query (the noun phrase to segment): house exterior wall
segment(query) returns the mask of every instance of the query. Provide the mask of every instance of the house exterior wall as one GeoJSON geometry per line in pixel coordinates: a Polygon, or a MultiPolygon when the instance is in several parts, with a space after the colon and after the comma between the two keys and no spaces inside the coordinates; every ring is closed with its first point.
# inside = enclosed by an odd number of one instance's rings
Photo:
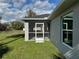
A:
{"type": "Polygon", "coordinates": [[[74,24],[73,29],[74,27],[73,32],[74,32],[73,37],[74,41],[73,39],[73,44],[74,48],[78,43],[79,45],[79,4],[78,4],[73,7],[74,15],[74,24]]]}
{"type": "Polygon", "coordinates": [[[56,18],[52,21],[51,20],[50,29],[50,38],[53,43],[54,41],[54,43],[59,49],[62,53],[68,52],[67,51],[71,48],[69,48],[63,44],[62,40],[62,36],[60,35],[62,35],[62,31],[61,26],[62,25],[61,22],[60,16],[56,18]]]}
{"type": "MultiPolygon", "coordinates": [[[[63,13],[54,19],[52,19],[52,21],[50,23],[50,39],[53,43],[54,41],[54,44],[58,47],[60,51],[64,54],[69,51],[72,50],[72,49],[73,48],[77,45],[79,44],[79,3],[75,5],[68,10],[67,10],[63,13]],[[73,18],[73,47],[71,49],[71,47],[68,46],[64,44],[63,43],[62,39],[63,41],[62,29],[62,25],[61,20],[62,22],[61,16],[62,16],[68,12],[70,9],[73,13],[74,11],[73,18]]],[[[79,56],[79,53],[78,54],[79,56]]],[[[74,56],[74,58],[75,58],[75,57],[74,56]]],[[[73,58],[72,57],[72,59],[73,59],[73,58]]]]}

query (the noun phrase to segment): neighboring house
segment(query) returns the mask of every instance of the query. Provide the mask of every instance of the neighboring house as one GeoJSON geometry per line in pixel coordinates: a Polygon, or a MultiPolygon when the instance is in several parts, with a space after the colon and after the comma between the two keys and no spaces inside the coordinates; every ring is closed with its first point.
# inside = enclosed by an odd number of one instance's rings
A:
{"type": "Polygon", "coordinates": [[[48,19],[50,20],[50,37],[51,41],[55,43],[55,44],[59,49],[65,56],[67,59],[79,59],[79,0],[64,0],[61,4],[60,2],[60,6],[59,4],[58,6],[49,17],[48,19]]]}
{"type": "Polygon", "coordinates": [[[49,23],[48,18],[49,14],[42,14],[44,15],[39,15],[31,17],[26,17],[22,19],[24,21],[25,29],[24,27],[25,33],[25,41],[26,41],[30,40],[35,39],[36,42],[44,42],[44,38],[48,37],[47,38],[49,37],[49,23]]]}

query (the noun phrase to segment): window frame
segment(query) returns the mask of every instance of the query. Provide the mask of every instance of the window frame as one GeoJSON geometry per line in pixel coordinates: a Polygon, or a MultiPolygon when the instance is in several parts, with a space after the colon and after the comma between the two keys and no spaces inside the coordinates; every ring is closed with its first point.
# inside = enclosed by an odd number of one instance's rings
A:
{"type": "MultiPolygon", "coordinates": [[[[68,29],[68,24],[63,22],[63,20],[67,20],[67,19],[63,19],[66,18],[64,16],[70,13],[73,13],[73,11],[71,11],[61,16],[62,22],[61,20],[62,26],[62,40],[63,44],[71,49],[73,48],[73,27],[71,31],[71,29],[68,29]],[[63,36],[64,38],[63,33],[65,31],[70,32],[68,31],[72,32],[72,46],[71,46],[64,42],[63,36]],[[63,28],[64,23],[66,25],[66,29],[63,28]]],[[[73,21],[73,17],[72,15],[72,19],[68,19],[69,20],[72,20],[73,21]]],[[[72,28],[73,26],[73,22],[72,23],[72,28]]],[[[67,35],[68,35],[68,34],[67,33],[67,35]]]]}

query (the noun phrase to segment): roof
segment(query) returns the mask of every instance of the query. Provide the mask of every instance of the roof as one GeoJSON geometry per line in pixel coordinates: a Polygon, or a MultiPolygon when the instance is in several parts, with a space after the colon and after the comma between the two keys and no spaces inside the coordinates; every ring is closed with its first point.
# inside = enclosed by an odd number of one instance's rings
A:
{"type": "Polygon", "coordinates": [[[29,20],[47,20],[49,15],[50,14],[41,14],[43,15],[38,15],[31,17],[25,17],[20,20],[26,21],[29,20]]]}
{"type": "Polygon", "coordinates": [[[41,18],[48,17],[50,15],[48,14],[41,14],[43,15],[38,15],[30,17],[24,17],[27,18],[41,18]]]}
{"type": "Polygon", "coordinates": [[[58,8],[55,8],[51,15],[50,15],[48,19],[51,19],[49,20],[53,19],[61,14],[66,10],[71,7],[79,1],[79,0],[64,0],[56,7],[58,8]]]}

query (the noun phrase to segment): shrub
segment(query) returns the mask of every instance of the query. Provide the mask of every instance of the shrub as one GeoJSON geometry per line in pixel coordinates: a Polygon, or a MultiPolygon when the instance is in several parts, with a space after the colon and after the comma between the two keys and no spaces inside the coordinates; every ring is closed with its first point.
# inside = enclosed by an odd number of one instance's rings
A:
{"type": "Polygon", "coordinates": [[[0,22],[0,31],[4,31],[8,30],[8,26],[10,26],[6,23],[3,23],[2,25],[0,22]]]}
{"type": "Polygon", "coordinates": [[[18,21],[14,21],[12,22],[11,23],[11,27],[16,30],[22,30],[24,28],[24,24],[22,22],[18,21]]]}

